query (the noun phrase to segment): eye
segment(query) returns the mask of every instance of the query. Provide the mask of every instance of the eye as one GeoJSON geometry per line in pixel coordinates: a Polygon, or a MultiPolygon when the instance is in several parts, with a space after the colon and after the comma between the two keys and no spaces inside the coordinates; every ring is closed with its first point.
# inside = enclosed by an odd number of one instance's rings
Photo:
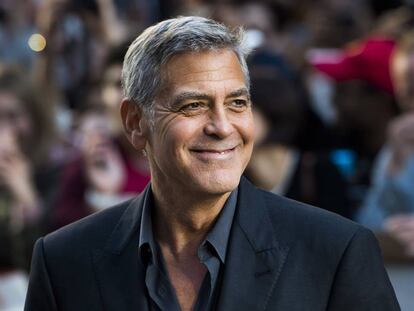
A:
{"type": "Polygon", "coordinates": [[[195,101],[197,102],[191,102],[184,104],[179,108],[179,112],[183,113],[183,114],[191,116],[194,115],[200,114],[204,112],[208,106],[204,103],[200,101],[195,101]]]}
{"type": "Polygon", "coordinates": [[[199,102],[191,102],[193,103],[186,104],[181,107],[180,110],[196,110],[202,107],[202,104],[199,102]]]}
{"type": "Polygon", "coordinates": [[[234,99],[236,100],[232,100],[231,104],[231,108],[235,109],[239,111],[242,111],[246,109],[249,105],[249,101],[244,99],[234,99]]]}

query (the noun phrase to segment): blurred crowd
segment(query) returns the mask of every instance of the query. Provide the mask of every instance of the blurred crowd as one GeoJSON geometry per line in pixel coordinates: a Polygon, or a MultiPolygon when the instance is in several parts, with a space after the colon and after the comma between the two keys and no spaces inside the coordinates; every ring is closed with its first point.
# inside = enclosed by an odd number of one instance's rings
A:
{"type": "Polygon", "coordinates": [[[243,26],[246,31],[246,39],[253,51],[248,60],[251,77],[251,93],[257,130],[254,153],[245,174],[254,184],[267,190],[335,212],[373,229],[377,234],[387,260],[414,261],[414,1],[324,0],[211,1],[203,0],[0,0],[0,310],[11,310],[23,302],[33,243],[38,237],[83,217],[134,196],[144,189],[150,178],[149,168],[145,156],[134,151],[123,135],[118,110],[122,94],[120,78],[123,58],[129,43],[146,27],[163,19],[180,15],[201,15],[220,21],[232,28],[243,26]]]}

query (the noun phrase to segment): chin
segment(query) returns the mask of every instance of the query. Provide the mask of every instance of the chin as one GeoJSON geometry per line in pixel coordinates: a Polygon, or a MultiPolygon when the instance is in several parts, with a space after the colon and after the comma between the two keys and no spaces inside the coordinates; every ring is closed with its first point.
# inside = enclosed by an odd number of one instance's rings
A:
{"type": "Polygon", "coordinates": [[[208,176],[203,176],[201,175],[197,176],[197,182],[193,182],[199,188],[200,192],[203,192],[207,194],[222,194],[230,192],[234,190],[239,185],[241,174],[228,173],[226,174],[208,174],[208,176]]]}

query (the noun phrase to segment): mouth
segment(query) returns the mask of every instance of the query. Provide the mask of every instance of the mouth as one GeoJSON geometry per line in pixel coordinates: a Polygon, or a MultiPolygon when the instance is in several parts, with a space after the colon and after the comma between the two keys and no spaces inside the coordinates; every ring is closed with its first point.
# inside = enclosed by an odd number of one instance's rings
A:
{"type": "Polygon", "coordinates": [[[236,148],[234,147],[232,148],[219,150],[213,149],[198,149],[192,150],[193,152],[202,153],[206,152],[209,153],[215,153],[222,154],[233,151],[236,148]]]}
{"type": "Polygon", "coordinates": [[[189,150],[198,157],[205,160],[214,159],[227,159],[231,157],[234,154],[236,147],[231,147],[233,148],[223,149],[195,149],[189,150]]]}

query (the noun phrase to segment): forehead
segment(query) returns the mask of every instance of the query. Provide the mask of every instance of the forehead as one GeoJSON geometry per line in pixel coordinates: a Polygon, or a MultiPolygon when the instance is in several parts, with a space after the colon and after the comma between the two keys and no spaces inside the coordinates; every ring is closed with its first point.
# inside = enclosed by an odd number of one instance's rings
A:
{"type": "Polygon", "coordinates": [[[220,86],[225,88],[242,87],[246,85],[242,68],[236,54],[230,50],[220,50],[216,51],[212,51],[192,52],[179,54],[172,57],[165,66],[163,71],[164,85],[167,89],[179,89],[188,87],[207,88],[216,88],[220,86]]]}

